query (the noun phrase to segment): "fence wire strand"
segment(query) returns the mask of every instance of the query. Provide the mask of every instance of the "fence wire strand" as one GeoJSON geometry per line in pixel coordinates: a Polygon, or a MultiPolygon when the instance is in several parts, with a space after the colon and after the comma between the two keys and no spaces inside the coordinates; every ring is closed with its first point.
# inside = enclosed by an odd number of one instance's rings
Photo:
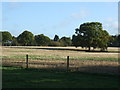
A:
{"type": "MultiPolygon", "coordinates": [[[[118,62],[114,61],[97,60],[79,60],[75,58],[75,59],[70,57],[69,60],[69,69],[72,71],[88,72],[104,73],[108,73],[115,74],[119,73],[118,70],[118,62]]],[[[63,57],[59,59],[60,58],[46,57],[48,58],[42,57],[43,58],[39,57],[33,57],[32,55],[28,55],[28,64],[29,66],[27,67],[32,68],[36,68],[47,69],[51,69],[66,70],[67,68],[67,62],[66,64],[67,57],[63,57]]],[[[21,57],[17,58],[16,57],[14,58],[7,58],[3,57],[2,60],[2,66],[13,66],[26,67],[26,60],[25,55],[22,59],[21,57]]]]}

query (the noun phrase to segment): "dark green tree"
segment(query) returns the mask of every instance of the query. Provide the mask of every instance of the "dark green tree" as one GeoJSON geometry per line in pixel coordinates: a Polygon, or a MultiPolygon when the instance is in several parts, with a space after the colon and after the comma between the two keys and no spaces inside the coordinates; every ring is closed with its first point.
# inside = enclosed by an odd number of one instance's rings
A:
{"type": "Polygon", "coordinates": [[[81,24],[79,28],[75,29],[76,33],[75,31],[76,35],[75,34],[72,40],[75,46],[75,43],[78,47],[78,45],[82,47],[88,48],[89,52],[91,49],[91,47],[96,48],[101,48],[101,50],[105,50],[107,46],[107,44],[109,40],[109,34],[107,33],[108,32],[102,29],[102,24],[99,22],[87,22],[89,23],[85,23],[81,24]]]}
{"type": "Polygon", "coordinates": [[[54,36],[54,41],[59,41],[59,36],[57,35],[54,36]]]}
{"type": "Polygon", "coordinates": [[[13,36],[12,39],[12,46],[16,46],[19,45],[17,41],[17,37],[13,36]]]}
{"type": "Polygon", "coordinates": [[[108,45],[109,43],[110,37],[109,33],[105,30],[100,31],[102,32],[98,32],[100,33],[98,37],[96,37],[97,39],[96,43],[97,41],[97,47],[101,49],[101,51],[103,51],[107,50],[108,45]]]}
{"type": "Polygon", "coordinates": [[[7,31],[3,31],[5,32],[2,32],[2,44],[5,45],[11,45],[12,37],[11,33],[7,31]]]}
{"type": "Polygon", "coordinates": [[[12,36],[10,32],[6,31],[4,32],[2,32],[2,41],[5,42],[9,40],[12,40],[12,36]]]}
{"type": "Polygon", "coordinates": [[[60,40],[61,45],[64,46],[68,46],[72,45],[72,42],[70,38],[68,37],[62,37],[60,40]]]}
{"type": "Polygon", "coordinates": [[[27,46],[31,45],[29,46],[33,45],[34,37],[34,35],[30,32],[26,30],[27,31],[25,31],[18,36],[17,39],[18,43],[21,43],[19,44],[27,46]]]}
{"type": "Polygon", "coordinates": [[[120,45],[120,34],[116,35],[114,35],[110,36],[109,45],[109,47],[119,47],[120,45]]]}
{"type": "Polygon", "coordinates": [[[52,39],[49,45],[50,46],[61,46],[61,45],[60,41],[54,41],[52,39]]]}
{"type": "Polygon", "coordinates": [[[81,42],[80,38],[81,39],[79,36],[73,35],[72,38],[72,45],[76,47],[76,49],[79,45],[80,47],[80,40],[81,42]]]}
{"type": "Polygon", "coordinates": [[[45,34],[39,34],[41,35],[36,35],[35,38],[36,44],[40,46],[48,46],[49,45],[51,41],[49,37],[45,36],[43,35],[45,34]]]}
{"type": "Polygon", "coordinates": [[[120,33],[118,36],[118,47],[120,47],[120,33]]]}

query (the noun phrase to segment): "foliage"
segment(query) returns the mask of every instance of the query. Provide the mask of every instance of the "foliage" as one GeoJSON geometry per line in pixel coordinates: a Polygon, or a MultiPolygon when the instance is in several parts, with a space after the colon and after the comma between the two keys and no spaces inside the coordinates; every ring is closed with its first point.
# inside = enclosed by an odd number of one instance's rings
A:
{"type": "Polygon", "coordinates": [[[80,43],[81,39],[80,36],[73,35],[72,38],[72,45],[76,47],[76,49],[79,45],[80,47],[80,43]]]}
{"type": "MultiPolygon", "coordinates": [[[[99,35],[98,38],[97,44],[98,48],[101,48],[101,51],[107,50],[109,39],[110,37],[107,31],[106,30],[102,30],[99,35]]],[[[96,38],[97,38],[97,37],[96,36],[96,38]]]]}
{"type": "Polygon", "coordinates": [[[5,31],[3,32],[2,33],[2,44],[4,45],[8,45],[9,44],[10,45],[12,40],[12,36],[10,32],[6,31],[5,31]]]}
{"type": "Polygon", "coordinates": [[[9,40],[12,40],[12,34],[11,36],[10,32],[6,31],[4,32],[2,32],[2,41],[5,42],[9,40]]]}
{"type": "Polygon", "coordinates": [[[70,46],[72,43],[71,39],[68,37],[62,37],[60,40],[61,45],[64,46],[70,46]]]}
{"type": "Polygon", "coordinates": [[[76,35],[73,35],[72,42],[73,40],[73,45],[77,47],[79,46],[83,47],[88,48],[89,52],[92,46],[94,49],[97,48],[101,48],[102,52],[103,51],[107,49],[107,45],[109,40],[109,35],[107,31],[106,30],[102,30],[102,24],[98,22],[87,22],[89,23],[85,23],[81,24],[79,28],[75,29],[76,33],[75,31],[76,35]]]}
{"type": "Polygon", "coordinates": [[[55,34],[54,41],[59,41],[59,37],[60,36],[56,35],[55,34]]]}
{"type": "Polygon", "coordinates": [[[118,35],[112,35],[109,42],[109,46],[115,47],[119,47],[120,45],[120,34],[118,35]]]}
{"type": "Polygon", "coordinates": [[[45,34],[39,34],[41,35],[36,35],[35,38],[36,45],[44,46],[48,46],[49,45],[51,41],[49,37],[45,36],[43,35],[45,34]]]}
{"type": "Polygon", "coordinates": [[[61,46],[61,43],[58,41],[54,41],[52,39],[49,45],[50,46],[61,46]]]}
{"type": "Polygon", "coordinates": [[[17,38],[13,36],[12,39],[12,46],[16,46],[19,45],[17,41],[17,38]]]}
{"type": "Polygon", "coordinates": [[[24,31],[24,32],[20,34],[17,38],[18,43],[20,43],[22,45],[29,46],[27,45],[32,45],[34,40],[34,36],[31,32],[27,31],[24,31]]]}
{"type": "Polygon", "coordinates": [[[118,42],[118,46],[120,47],[120,33],[118,36],[118,40],[117,38],[118,42]]]}
{"type": "Polygon", "coordinates": [[[91,49],[92,46],[95,50],[95,48],[100,48],[102,51],[107,50],[108,45],[109,46],[115,47],[119,47],[120,41],[120,34],[118,35],[109,35],[109,33],[105,30],[102,29],[102,23],[98,22],[87,22],[89,23],[84,23],[80,25],[80,27],[75,29],[75,33],[72,37],[72,41],[69,37],[62,37],[60,40],[58,35],[55,35],[53,40],[50,40],[50,38],[46,36],[42,35],[44,34],[36,35],[34,36],[31,32],[27,31],[27,30],[22,33],[17,37],[11,35],[9,31],[2,32],[2,45],[11,45],[15,46],[20,45],[26,46],[30,45],[30,46],[34,45],[38,46],[36,45],[47,46],[70,46],[72,45],[76,47],[82,46],[80,47],[84,48],[88,48],[88,50],[92,50],[91,49]]]}

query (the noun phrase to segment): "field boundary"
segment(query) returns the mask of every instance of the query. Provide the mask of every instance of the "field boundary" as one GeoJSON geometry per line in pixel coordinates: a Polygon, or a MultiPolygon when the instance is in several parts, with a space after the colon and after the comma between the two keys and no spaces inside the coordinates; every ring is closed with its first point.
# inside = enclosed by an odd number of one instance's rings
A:
{"type": "Polygon", "coordinates": [[[11,58],[3,58],[2,62],[3,61],[2,65],[3,63],[3,66],[14,66],[23,67],[29,69],[27,68],[32,68],[47,69],[60,70],[64,70],[68,72],[69,71],[86,72],[101,73],[115,74],[119,74],[119,67],[118,69],[119,63],[115,61],[111,61],[95,60],[71,60],[71,57],[70,56],[66,56],[66,60],[41,60],[37,57],[33,59],[33,58],[30,57],[32,56],[27,54],[25,57],[26,57],[25,59],[21,58],[21,59],[19,58],[18,60],[11,58]]]}

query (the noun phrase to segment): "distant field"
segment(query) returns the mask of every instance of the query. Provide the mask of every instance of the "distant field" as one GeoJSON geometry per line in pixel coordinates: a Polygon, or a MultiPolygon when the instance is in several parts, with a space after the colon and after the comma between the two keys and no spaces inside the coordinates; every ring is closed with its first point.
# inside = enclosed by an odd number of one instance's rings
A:
{"type": "Polygon", "coordinates": [[[107,58],[118,58],[118,54],[119,50],[118,49],[120,48],[112,47],[113,48],[109,47],[108,50],[108,52],[87,52],[83,51],[86,50],[79,47],[78,48],[72,47],[46,47],[30,46],[10,46],[8,47],[2,47],[2,53],[3,51],[2,55],[5,56],[9,56],[13,55],[11,56],[18,55],[27,55],[25,54],[34,55],[48,56],[52,56],[54,57],[58,56],[62,57],[66,56],[64,57],[68,56],[75,57],[97,57],[104,58],[102,57],[107,58]]]}
{"type": "Polygon", "coordinates": [[[10,65],[10,62],[14,63],[15,62],[19,62],[19,65],[25,66],[24,63],[25,65],[26,54],[30,55],[29,56],[29,63],[32,63],[28,66],[30,67],[45,68],[57,68],[55,67],[62,68],[66,68],[66,59],[68,55],[70,58],[70,67],[71,69],[74,68],[79,71],[79,70],[84,71],[86,68],[89,69],[91,68],[91,70],[86,70],[89,71],[101,71],[106,72],[106,70],[112,73],[118,73],[118,58],[119,48],[115,47],[110,47],[108,48],[108,52],[99,52],[99,49],[92,52],[88,52],[83,49],[79,47],[78,48],[72,47],[54,47],[30,46],[3,46],[2,49],[2,53],[3,51],[1,58],[2,56],[3,64],[6,65],[10,65]]]}

